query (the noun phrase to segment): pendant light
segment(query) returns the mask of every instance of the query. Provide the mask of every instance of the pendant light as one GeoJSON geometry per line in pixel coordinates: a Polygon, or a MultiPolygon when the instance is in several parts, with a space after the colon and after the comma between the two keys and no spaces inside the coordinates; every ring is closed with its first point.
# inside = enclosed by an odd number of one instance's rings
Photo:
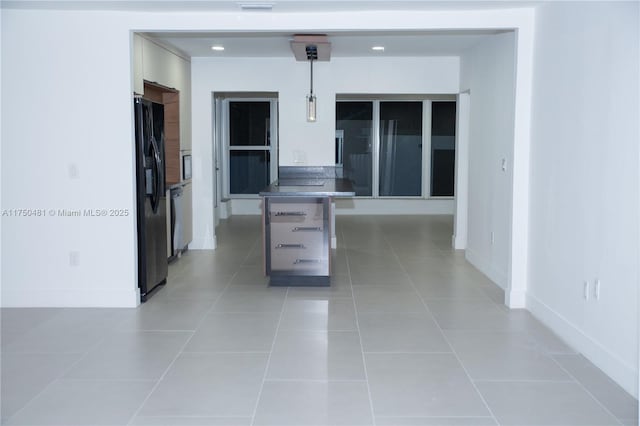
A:
{"type": "Polygon", "coordinates": [[[306,48],[307,59],[310,63],[310,92],[306,99],[307,107],[307,122],[315,122],[317,117],[316,114],[316,98],[313,92],[313,62],[318,59],[317,45],[307,45],[306,48]]]}
{"type": "Polygon", "coordinates": [[[305,103],[306,117],[308,122],[315,122],[317,119],[317,99],[313,92],[313,63],[317,61],[323,61],[327,62],[330,60],[331,44],[328,40],[326,34],[296,34],[290,41],[290,45],[296,61],[308,61],[310,64],[310,89],[309,93],[306,97],[305,103]]]}

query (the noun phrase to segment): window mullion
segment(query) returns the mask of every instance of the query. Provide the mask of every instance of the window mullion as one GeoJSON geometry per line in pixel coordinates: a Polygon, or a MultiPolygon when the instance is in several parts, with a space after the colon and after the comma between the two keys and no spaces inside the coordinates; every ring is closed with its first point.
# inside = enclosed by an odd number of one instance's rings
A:
{"type": "Polygon", "coordinates": [[[224,168],[223,172],[223,189],[225,198],[228,198],[230,195],[230,170],[229,163],[230,159],[229,150],[230,142],[229,119],[229,100],[224,98],[223,105],[222,119],[223,133],[223,141],[225,149],[224,148],[222,153],[223,157],[222,162],[224,168]]]}
{"type": "Polygon", "coordinates": [[[431,172],[431,142],[432,100],[425,100],[423,103],[423,128],[422,132],[423,146],[422,153],[423,163],[422,178],[423,176],[422,197],[427,198],[431,197],[431,187],[432,183],[431,172]]]}
{"type": "Polygon", "coordinates": [[[270,104],[270,132],[271,136],[270,147],[270,168],[271,166],[270,175],[270,183],[275,181],[278,177],[278,135],[278,100],[272,100],[270,104]]]}
{"type": "Polygon", "coordinates": [[[379,198],[379,175],[380,153],[380,101],[376,99],[373,103],[373,117],[372,124],[373,128],[372,155],[372,159],[373,163],[372,168],[372,198],[379,198]]]}

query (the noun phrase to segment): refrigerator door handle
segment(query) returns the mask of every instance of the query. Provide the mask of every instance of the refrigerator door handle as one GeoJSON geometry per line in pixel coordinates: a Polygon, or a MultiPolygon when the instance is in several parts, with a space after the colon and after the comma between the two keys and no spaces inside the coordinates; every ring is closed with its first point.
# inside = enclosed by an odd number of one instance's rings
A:
{"type": "Polygon", "coordinates": [[[161,188],[160,174],[161,172],[161,163],[158,146],[153,136],[151,139],[151,146],[153,161],[154,165],[152,175],[153,173],[153,193],[151,197],[151,201],[153,212],[154,214],[158,212],[159,202],[162,194],[160,194],[161,188]]]}

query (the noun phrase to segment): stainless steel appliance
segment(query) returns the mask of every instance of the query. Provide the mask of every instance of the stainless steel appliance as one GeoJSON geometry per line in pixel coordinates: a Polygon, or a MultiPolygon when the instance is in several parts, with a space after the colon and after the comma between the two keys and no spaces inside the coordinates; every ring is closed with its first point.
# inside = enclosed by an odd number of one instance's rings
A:
{"type": "Polygon", "coordinates": [[[167,252],[167,230],[165,182],[164,139],[164,106],[141,98],[137,96],[134,100],[135,123],[136,159],[137,221],[138,283],[143,303],[157,287],[166,283],[168,269],[167,252]]]}
{"type": "Polygon", "coordinates": [[[188,246],[192,239],[192,193],[191,182],[184,182],[170,186],[170,203],[171,225],[170,229],[171,235],[171,261],[187,250],[188,246]]]}
{"type": "Polygon", "coordinates": [[[172,249],[171,251],[172,257],[178,256],[182,250],[185,244],[184,242],[183,221],[184,223],[183,214],[184,216],[182,199],[184,198],[183,193],[183,186],[179,184],[171,187],[170,193],[171,201],[171,234],[172,249]]]}

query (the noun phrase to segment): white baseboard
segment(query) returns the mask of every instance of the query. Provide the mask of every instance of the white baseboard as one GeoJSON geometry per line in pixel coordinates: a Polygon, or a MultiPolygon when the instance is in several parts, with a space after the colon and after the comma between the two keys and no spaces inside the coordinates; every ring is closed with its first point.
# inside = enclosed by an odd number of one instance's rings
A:
{"type": "Polygon", "coordinates": [[[232,214],[232,205],[231,200],[228,199],[222,200],[219,205],[219,218],[222,219],[228,219],[232,214]]]}
{"type": "Polygon", "coordinates": [[[108,290],[93,288],[76,288],[51,290],[43,288],[31,288],[28,290],[14,290],[2,289],[2,308],[19,307],[84,307],[107,308],[134,308],[140,304],[140,294],[138,288],[132,289],[126,289],[108,290]]]}
{"type": "Polygon", "coordinates": [[[217,237],[215,236],[199,238],[194,237],[191,243],[189,243],[189,250],[215,250],[217,247],[217,237]]]}
{"type": "Polygon", "coordinates": [[[638,399],[638,378],[639,372],[637,366],[626,363],[595,340],[586,334],[562,315],[531,294],[527,294],[526,307],[535,317],[551,329],[563,339],[575,350],[583,355],[630,394],[638,399]]]}
{"type": "Polygon", "coordinates": [[[454,199],[370,199],[352,198],[340,199],[335,199],[336,205],[336,215],[454,215],[454,199]]]}
{"type": "Polygon", "coordinates": [[[508,287],[505,291],[505,305],[512,309],[527,309],[527,292],[520,290],[514,290],[508,287]]]}
{"type": "Polygon", "coordinates": [[[230,210],[229,215],[262,215],[262,199],[231,199],[230,202],[231,207],[230,210]]]}
{"type": "Polygon", "coordinates": [[[467,248],[465,251],[465,258],[475,267],[493,282],[504,290],[507,290],[507,282],[508,282],[506,273],[498,270],[492,267],[488,259],[487,259],[471,249],[467,248]]]}
{"type": "MultiPolygon", "coordinates": [[[[345,199],[335,198],[336,211],[336,215],[450,215],[454,214],[454,199],[367,199],[349,198],[345,199]]],[[[231,210],[229,213],[235,215],[257,215],[261,214],[261,199],[231,199],[231,210]]]]}
{"type": "Polygon", "coordinates": [[[462,236],[454,235],[452,237],[452,247],[456,250],[465,250],[467,245],[466,236],[463,238],[462,236]]]}

